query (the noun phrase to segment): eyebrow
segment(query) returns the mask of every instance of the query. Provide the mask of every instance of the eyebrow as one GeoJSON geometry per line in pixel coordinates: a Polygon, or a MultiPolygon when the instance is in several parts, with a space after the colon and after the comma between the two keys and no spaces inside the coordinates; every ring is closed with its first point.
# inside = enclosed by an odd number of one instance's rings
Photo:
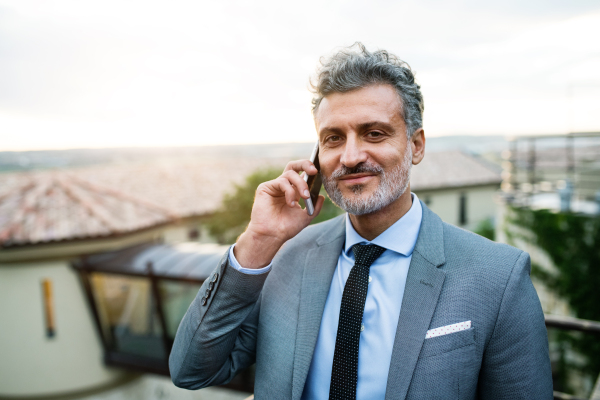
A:
{"type": "MultiPolygon", "coordinates": [[[[363,131],[377,126],[381,127],[386,130],[390,131],[394,131],[393,127],[389,124],[381,121],[371,121],[358,124],[358,130],[363,131]]],[[[343,130],[339,128],[335,127],[326,127],[321,130],[320,134],[329,133],[333,133],[342,134],[343,130]]]]}
{"type": "Polygon", "coordinates": [[[393,131],[393,129],[391,125],[387,123],[380,121],[373,121],[371,122],[366,122],[358,125],[359,130],[363,131],[373,127],[380,126],[388,130],[393,131]]]}

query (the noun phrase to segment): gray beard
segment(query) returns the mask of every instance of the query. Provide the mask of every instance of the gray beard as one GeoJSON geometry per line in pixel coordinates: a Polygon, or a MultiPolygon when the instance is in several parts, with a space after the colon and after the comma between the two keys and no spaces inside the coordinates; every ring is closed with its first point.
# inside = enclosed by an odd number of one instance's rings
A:
{"type": "Polygon", "coordinates": [[[378,211],[392,203],[400,197],[406,190],[409,184],[411,167],[412,167],[412,150],[409,143],[405,151],[404,158],[401,165],[398,165],[386,174],[381,166],[368,163],[362,163],[353,168],[342,166],[332,173],[330,177],[326,177],[322,174],[323,184],[326,191],[332,202],[350,214],[357,215],[363,215],[372,213],[378,211]],[[364,199],[360,197],[365,185],[355,185],[351,187],[354,196],[343,197],[338,185],[337,180],[346,175],[364,172],[377,173],[380,177],[380,183],[373,194],[369,197],[364,199]]]}

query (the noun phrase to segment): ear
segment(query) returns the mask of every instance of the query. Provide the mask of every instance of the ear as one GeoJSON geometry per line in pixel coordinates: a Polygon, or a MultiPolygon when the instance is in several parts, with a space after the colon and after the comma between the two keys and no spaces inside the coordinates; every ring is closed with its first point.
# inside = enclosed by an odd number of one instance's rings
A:
{"type": "Polygon", "coordinates": [[[420,163],[424,157],[425,151],[425,146],[426,140],[423,128],[420,128],[415,131],[410,140],[410,146],[411,144],[413,158],[412,161],[413,165],[416,165],[420,163]]]}

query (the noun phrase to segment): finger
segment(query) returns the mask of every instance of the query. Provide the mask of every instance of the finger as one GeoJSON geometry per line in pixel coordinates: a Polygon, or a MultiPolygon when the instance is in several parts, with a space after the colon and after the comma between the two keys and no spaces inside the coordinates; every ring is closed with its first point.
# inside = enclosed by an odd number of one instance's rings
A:
{"type": "Polygon", "coordinates": [[[296,171],[298,174],[304,171],[311,175],[315,175],[318,171],[317,169],[311,161],[306,159],[298,160],[289,162],[285,167],[284,172],[291,171],[296,171]]]}
{"type": "Polygon", "coordinates": [[[306,198],[310,197],[309,189],[307,184],[304,180],[303,176],[299,175],[294,171],[286,171],[281,177],[288,179],[289,182],[295,187],[299,197],[306,198]]]}
{"type": "Polygon", "coordinates": [[[285,200],[287,205],[291,207],[296,207],[298,203],[297,200],[297,194],[296,190],[286,178],[282,177],[273,180],[273,188],[285,196],[285,200]]]}

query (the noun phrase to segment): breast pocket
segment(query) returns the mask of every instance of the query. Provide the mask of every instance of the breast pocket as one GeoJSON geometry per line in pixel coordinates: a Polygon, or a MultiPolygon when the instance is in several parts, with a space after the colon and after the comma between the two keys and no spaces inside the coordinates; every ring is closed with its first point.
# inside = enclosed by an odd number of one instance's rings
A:
{"type": "Polygon", "coordinates": [[[473,327],[466,330],[425,339],[418,359],[408,392],[407,399],[457,399],[470,398],[474,381],[476,387],[478,367],[479,363],[476,358],[475,333],[473,327]]]}
{"type": "Polygon", "coordinates": [[[475,344],[474,330],[473,326],[469,329],[465,330],[425,339],[424,343],[421,350],[419,358],[429,357],[448,352],[458,349],[462,347],[475,344]]]}

